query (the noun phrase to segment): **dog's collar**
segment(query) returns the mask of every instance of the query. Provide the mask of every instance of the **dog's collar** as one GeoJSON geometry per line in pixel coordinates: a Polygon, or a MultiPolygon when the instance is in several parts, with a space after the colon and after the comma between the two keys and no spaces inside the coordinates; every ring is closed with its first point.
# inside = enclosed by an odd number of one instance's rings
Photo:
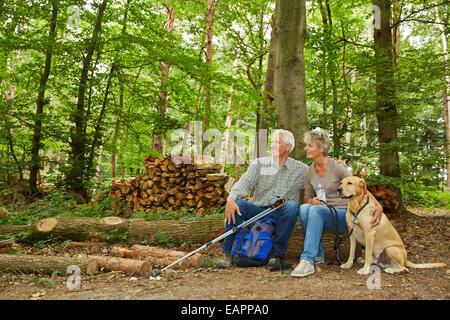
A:
{"type": "Polygon", "coordinates": [[[350,212],[354,217],[355,219],[359,214],[369,203],[370,198],[368,197],[367,196],[367,200],[366,202],[356,213],[351,210],[349,210],[350,212]]]}

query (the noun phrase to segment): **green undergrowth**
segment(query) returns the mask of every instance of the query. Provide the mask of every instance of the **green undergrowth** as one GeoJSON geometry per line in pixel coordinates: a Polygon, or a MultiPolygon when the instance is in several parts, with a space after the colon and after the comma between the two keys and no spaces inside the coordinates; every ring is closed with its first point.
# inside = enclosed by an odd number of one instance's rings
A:
{"type": "Polygon", "coordinates": [[[94,202],[92,202],[88,205],[79,205],[73,200],[67,197],[66,193],[57,190],[44,197],[28,203],[0,203],[0,207],[6,208],[7,214],[0,217],[0,224],[7,224],[22,225],[33,224],[42,219],[57,216],[88,217],[102,217],[115,216],[130,219],[143,219],[147,221],[158,220],[181,220],[201,218],[203,216],[210,216],[223,215],[224,207],[220,208],[213,208],[201,214],[197,213],[195,209],[189,209],[186,211],[168,210],[163,210],[147,209],[140,211],[129,213],[126,207],[122,206],[114,199],[106,195],[94,202]]]}

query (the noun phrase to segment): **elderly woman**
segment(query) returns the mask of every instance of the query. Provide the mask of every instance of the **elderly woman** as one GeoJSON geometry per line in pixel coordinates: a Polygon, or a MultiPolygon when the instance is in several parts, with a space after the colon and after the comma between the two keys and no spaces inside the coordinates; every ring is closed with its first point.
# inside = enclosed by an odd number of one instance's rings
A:
{"type": "MultiPolygon", "coordinates": [[[[328,157],[328,152],[330,148],[330,139],[328,133],[319,128],[305,134],[305,145],[306,157],[314,160],[304,175],[304,186],[305,190],[304,199],[305,204],[301,205],[299,213],[301,225],[305,234],[304,249],[300,257],[300,264],[292,271],[291,276],[296,277],[304,277],[315,272],[314,263],[324,263],[324,252],[322,246],[321,236],[324,229],[335,230],[335,217],[320,199],[326,201],[328,205],[333,205],[336,209],[338,217],[338,232],[347,232],[348,230],[345,217],[347,209],[347,200],[340,198],[337,191],[341,180],[351,174],[344,165],[332,158],[328,157]]],[[[380,205],[376,202],[378,205],[377,209],[372,214],[376,213],[375,217],[371,224],[377,225],[381,217],[382,209],[380,205]]]]}

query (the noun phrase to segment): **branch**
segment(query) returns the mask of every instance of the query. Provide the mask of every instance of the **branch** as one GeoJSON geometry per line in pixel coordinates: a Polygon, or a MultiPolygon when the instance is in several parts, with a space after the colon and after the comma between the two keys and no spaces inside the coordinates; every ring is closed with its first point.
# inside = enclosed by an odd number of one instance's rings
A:
{"type": "Polygon", "coordinates": [[[412,21],[424,23],[433,24],[437,24],[447,26],[450,24],[444,22],[430,21],[426,20],[414,19],[408,19],[403,21],[412,21]]]}
{"type": "Polygon", "coordinates": [[[450,3],[450,1],[444,1],[444,2],[436,4],[430,5],[432,6],[427,7],[414,11],[413,11],[404,18],[398,21],[390,27],[394,27],[401,23],[405,21],[409,21],[409,19],[407,19],[417,13],[427,10],[432,8],[450,3]]]}

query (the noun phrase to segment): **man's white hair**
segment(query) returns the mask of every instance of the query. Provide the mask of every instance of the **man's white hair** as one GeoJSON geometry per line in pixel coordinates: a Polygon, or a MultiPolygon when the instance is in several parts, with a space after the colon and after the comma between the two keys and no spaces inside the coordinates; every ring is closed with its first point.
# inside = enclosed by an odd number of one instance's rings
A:
{"type": "Polygon", "coordinates": [[[291,144],[291,147],[289,151],[290,153],[294,148],[295,144],[295,140],[294,135],[290,131],[282,129],[276,129],[273,134],[272,136],[272,140],[275,135],[282,133],[283,141],[286,144],[291,144]]]}

